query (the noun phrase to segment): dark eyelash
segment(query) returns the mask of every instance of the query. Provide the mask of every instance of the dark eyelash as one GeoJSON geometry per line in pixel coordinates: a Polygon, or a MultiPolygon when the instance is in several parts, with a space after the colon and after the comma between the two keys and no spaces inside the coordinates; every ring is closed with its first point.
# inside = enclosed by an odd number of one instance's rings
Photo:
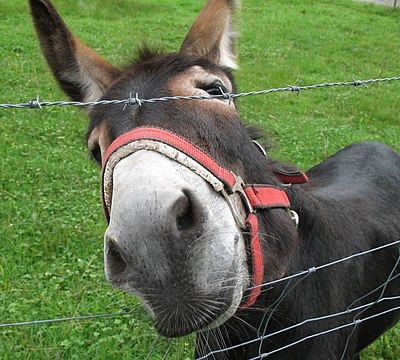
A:
{"type": "Polygon", "coordinates": [[[204,90],[210,95],[222,95],[227,92],[227,90],[225,86],[220,82],[218,81],[219,82],[215,82],[207,86],[204,86],[203,89],[204,90]]]}

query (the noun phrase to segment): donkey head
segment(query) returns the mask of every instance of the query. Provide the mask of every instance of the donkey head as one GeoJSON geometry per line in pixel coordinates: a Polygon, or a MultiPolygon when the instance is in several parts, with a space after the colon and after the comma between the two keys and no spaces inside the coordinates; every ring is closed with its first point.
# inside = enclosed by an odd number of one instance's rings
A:
{"type": "MultiPolygon", "coordinates": [[[[169,337],[178,336],[220,325],[232,316],[245,301],[247,288],[251,286],[254,272],[246,231],[241,228],[232,211],[232,205],[195,171],[172,158],[144,146],[139,150],[121,156],[113,168],[111,194],[107,208],[109,225],[104,238],[106,276],[109,282],[117,287],[135,294],[148,309],[159,332],[169,337]]],[[[146,48],[141,50],[139,58],[124,70],[118,70],[78,40],[69,30],[49,0],[30,0],[32,14],[43,51],[54,74],[63,90],[73,99],[79,101],[95,101],[105,99],[126,99],[131,94],[138,94],[141,99],[183,95],[212,95],[235,91],[235,86],[231,72],[236,67],[233,24],[236,0],[209,0],[190,30],[178,52],[170,54],[153,53],[146,48]]],[[[247,182],[279,184],[272,173],[272,164],[256,147],[248,130],[242,125],[234,102],[224,99],[177,101],[130,105],[103,105],[92,108],[89,112],[90,119],[87,137],[88,146],[95,160],[101,164],[110,145],[114,140],[135,129],[146,127],[163,129],[175,134],[210,156],[222,167],[239,175],[247,182]]],[[[281,234],[295,240],[295,230],[285,209],[279,209],[260,217],[260,230],[268,226],[269,241],[262,241],[263,260],[267,267],[262,280],[275,277],[283,271],[291,243],[281,241],[281,234]]]]}

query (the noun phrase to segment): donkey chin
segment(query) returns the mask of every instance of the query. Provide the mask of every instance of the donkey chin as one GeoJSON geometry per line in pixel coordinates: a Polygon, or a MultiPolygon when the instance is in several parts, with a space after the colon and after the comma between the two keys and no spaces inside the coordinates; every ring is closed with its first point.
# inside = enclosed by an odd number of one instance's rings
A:
{"type": "Polygon", "coordinates": [[[112,203],[109,226],[105,234],[105,255],[106,275],[109,282],[119,288],[136,295],[149,311],[160,334],[169,337],[183,336],[195,331],[208,329],[219,326],[236,312],[242,300],[244,291],[249,285],[249,277],[244,239],[225,200],[218,194],[199,176],[185,167],[156,153],[143,150],[130,155],[119,162],[114,171],[112,203]]]}

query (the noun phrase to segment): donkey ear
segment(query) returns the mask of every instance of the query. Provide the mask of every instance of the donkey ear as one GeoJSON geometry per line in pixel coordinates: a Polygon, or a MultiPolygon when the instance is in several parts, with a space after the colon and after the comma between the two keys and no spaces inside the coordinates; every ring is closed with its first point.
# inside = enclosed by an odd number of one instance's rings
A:
{"type": "Polygon", "coordinates": [[[234,69],[238,68],[236,60],[236,50],[234,45],[235,35],[233,24],[234,20],[235,11],[238,6],[238,0],[209,0],[205,7],[191,28],[180,49],[181,54],[198,57],[205,57],[214,63],[222,66],[234,69]]]}
{"type": "Polygon", "coordinates": [[[107,88],[114,79],[119,75],[119,71],[107,62],[100,56],[81,42],[73,35],[59,15],[53,5],[49,0],[30,0],[30,4],[31,12],[43,52],[51,69],[62,89],[75,101],[95,101],[101,98],[107,88]]]}

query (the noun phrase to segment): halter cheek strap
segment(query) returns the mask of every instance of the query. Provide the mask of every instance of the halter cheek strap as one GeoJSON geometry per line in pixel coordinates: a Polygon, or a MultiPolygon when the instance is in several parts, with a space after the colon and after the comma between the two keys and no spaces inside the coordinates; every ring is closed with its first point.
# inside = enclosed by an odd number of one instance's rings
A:
{"type": "MultiPolygon", "coordinates": [[[[103,207],[107,220],[109,222],[111,210],[113,182],[113,170],[120,160],[135,152],[142,150],[155,151],[185,166],[200,176],[225,198],[239,227],[246,233],[250,233],[251,239],[249,246],[251,248],[253,280],[252,288],[245,303],[240,308],[246,308],[254,304],[259,294],[264,275],[264,267],[259,234],[259,226],[256,214],[258,210],[276,208],[290,209],[290,203],[285,191],[271,185],[245,184],[241,178],[230,171],[222,167],[209,156],[196,147],[177,135],[159,128],[144,127],[135,129],[116,139],[109,147],[104,157],[102,169],[102,191],[103,207]]],[[[284,177],[289,176],[285,174],[280,174],[284,177]]]]}

